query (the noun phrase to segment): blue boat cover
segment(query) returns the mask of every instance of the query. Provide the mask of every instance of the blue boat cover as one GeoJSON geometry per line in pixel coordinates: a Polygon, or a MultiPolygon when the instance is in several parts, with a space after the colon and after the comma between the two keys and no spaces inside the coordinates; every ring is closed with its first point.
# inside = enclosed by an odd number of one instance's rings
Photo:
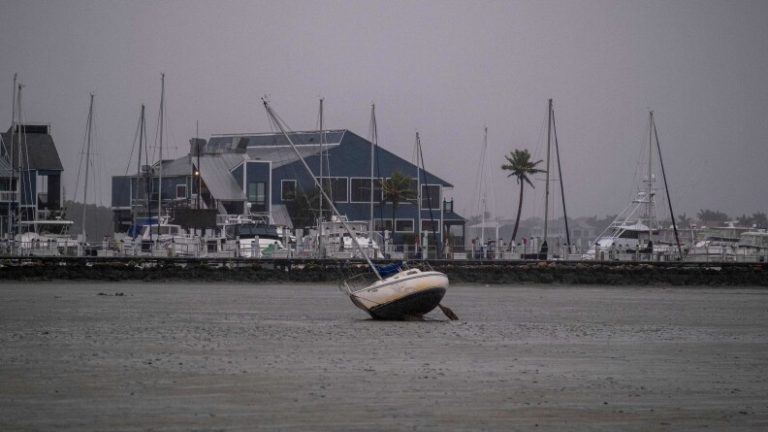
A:
{"type": "Polygon", "coordinates": [[[376,269],[381,277],[386,277],[399,272],[403,265],[403,261],[398,261],[391,264],[385,265],[375,265],[376,269]]]}

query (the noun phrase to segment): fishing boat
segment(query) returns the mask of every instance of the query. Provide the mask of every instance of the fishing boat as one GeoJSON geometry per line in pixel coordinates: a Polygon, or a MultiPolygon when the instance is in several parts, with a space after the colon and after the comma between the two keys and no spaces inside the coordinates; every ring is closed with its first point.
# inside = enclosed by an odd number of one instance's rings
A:
{"type": "Polygon", "coordinates": [[[343,292],[348,295],[354,305],[368,313],[374,319],[398,320],[419,318],[438,307],[451,319],[457,319],[456,315],[448,308],[440,304],[449,285],[449,278],[443,273],[429,269],[408,268],[399,262],[385,267],[374,265],[364,248],[360,245],[347,222],[339,212],[298,150],[287,132],[283,123],[273,111],[266,99],[262,99],[268,115],[274,124],[278,127],[305,168],[314,181],[315,185],[327,200],[332,211],[342,224],[352,240],[354,246],[367,263],[371,274],[354,276],[341,282],[340,286],[343,292]],[[371,276],[372,282],[366,277],[371,276]]]}
{"type": "Polygon", "coordinates": [[[649,130],[647,175],[643,179],[644,186],[640,187],[631,203],[620,213],[598,237],[588,251],[581,257],[588,260],[617,259],[621,255],[630,259],[641,254],[648,256],[655,255],[669,255],[675,252],[673,245],[661,244],[658,238],[660,228],[656,214],[656,189],[654,185],[656,178],[653,172],[653,142],[655,141],[669,209],[672,221],[678,258],[683,255],[673,211],[656,127],[652,110],[649,119],[649,130]],[[654,245],[654,237],[657,241],[654,245]]]}

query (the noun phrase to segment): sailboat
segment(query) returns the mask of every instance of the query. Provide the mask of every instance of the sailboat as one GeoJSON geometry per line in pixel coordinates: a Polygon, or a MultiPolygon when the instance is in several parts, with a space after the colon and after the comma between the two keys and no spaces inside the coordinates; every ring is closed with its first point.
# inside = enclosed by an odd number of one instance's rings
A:
{"type": "Polygon", "coordinates": [[[642,254],[667,253],[670,249],[653,244],[653,237],[659,230],[656,214],[655,189],[654,185],[656,178],[653,172],[653,141],[655,140],[674,231],[678,251],[682,257],[682,251],[668,188],[653,111],[651,111],[649,117],[648,161],[647,174],[643,180],[644,185],[638,189],[636,196],[631,202],[609,225],[598,237],[588,251],[581,258],[586,259],[618,259],[618,254],[642,254]]]}
{"type": "Polygon", "coordinates": [[[327,201],[332,211],[342,224],[353,241],[353,245],[365,260],[376,279],[371,284],[368,274],[361,274],[342,281],[340,287],[344,293],[348,295],[354,305],[366,312],[374,319],[397,320],[419,318],[438,307],[451,319],[457,319],[456,315],[448,308],[440,304],[449,285],[448,277],[443,273],[429,269],[407,268],[402,262],[384,266],[374,265],[364,248],[360,245],[348,224],[321,186],[319,181],[299,152],[278,116],[274,113],[267,100],[262,99],[267,114],[283,135],[327,201]]]}
{"type": "Polygon", "coordinates": [[[547,260],[551,257],[556,259],[560,257],[557,251],[554,253],[550,253],[548,242],[549,225],[550,181],[552,169],[551,154],[552,143],[554,143],[560,190],[560,195],[562,199],[562,203],[567,252],[565,254],[570,253],[571,240],[567,214],[562,172],[560,158],[559,148],[553,103],[553,99],[548,99],[548,117],[546,158],[545,181],[545,197],[544,226],[542,242],[538,253],[524,254],[521,256],[526,259],[547,260]]]}

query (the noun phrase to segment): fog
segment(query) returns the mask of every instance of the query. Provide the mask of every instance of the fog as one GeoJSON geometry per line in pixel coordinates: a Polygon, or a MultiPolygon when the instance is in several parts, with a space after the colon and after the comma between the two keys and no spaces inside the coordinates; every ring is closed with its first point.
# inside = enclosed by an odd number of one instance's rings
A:
{"type": "MultiPolygon", "coordinates": [[[[0,6],[0,124],[10,125],[13,73],[24,83],[22,113],[25,121],[50,123],[63,164],[66,198],[82,200],[82,185],[76,186],[90,93],[96,94],[95,197],[87,201],[109,206],[109,177],[127,171],[140,105],[147,104],[153,138],[160,96],[160,73],[166,74],[166,157],[185,155],[197,121],[203,139],[214,133],[263,132],[272,130],[259,99],[267,94],[275,110],[297,131],[316,128],[319,97],[325,97],[326,125],[369,136],[370,104],[376,103],[380,145],[410,160],[417,130],[421,135],[426,168],[454,185],[455,208],[466,218],[479,211],[473,207],[484,126],[488,126],[488,154],[492,177],[489,208],[496,216],[513,217],[517,206],[517,185],[502,172],[503,155],[516,148],[528,148],[536,159],[544,159],[547,98],[554,99],[569,216],[616,214],[627,204],[636,187],[636,168],[648,138],[648,111],[654,110],[675,210],[692,214],[706,207],[736,214],[768,211],[768,83],[768,3],[761,1],[282,1],[1,1],[0,6]]],[[[543,204],[543,182],[527,190],[523,217],[540,214],[543,204]]]]}

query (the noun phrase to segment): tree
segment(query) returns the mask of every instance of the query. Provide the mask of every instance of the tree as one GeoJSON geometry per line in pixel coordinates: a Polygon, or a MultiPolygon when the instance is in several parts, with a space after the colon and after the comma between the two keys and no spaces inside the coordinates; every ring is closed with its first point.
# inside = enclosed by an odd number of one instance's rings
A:
{"type": "MultiPolygon", "coordinates": [[[[287,202],[286,208],[295,227],[306,227],[315,226],[319,215],[320,199],[320,190],[315,186],[311,191],[305,192],[301,189],[297,190],[293,199],[287,202]]],[[[327,200],[323,200],[323,211],[327,213],[330,212],[330,206],[327,200]]]]}
{"type": "Polygon", "coordinates": [[[515,242],[516,236],[518,229],[521,213],[523,200],[524,186],[526,182],[533,188],[535,188],[529,177],[535,174],[547,172],[536,167],[542,160],[532,162],[530,152],[526,149],[521,150],[515,149],[509,155],[505,155],[506,160],[510,163],[501,165],[502,170],[510,171],[509,177],[515,177],[518,184],[520,184],[519,201],[515,224],[510,245],[515,242]]]}
{"type": "Polygon", "coordinates": [[[744,214],[740,216],[736,218],[736,219],[738,226],[745,227],[750,227],[754,224],[752,217],[748,216],[744,214]]]}
{"type": "Polygon", "coordinates": [[[712,226],[723,226],[729,218],[729,216],[723,212],[706,209],[701,209],[697,215],[698,219],[702,222],[703,225],[712,226]]]}
{"type": "Polygon", "coordinates": [[[679,228],[690,228],[691,226],[692,218],[687,215],[686,213],[683,213],[678,215],[677,220],[678,218],[678,222],[679,228]]]}
{"type": "Polygon", "coordinates": [[[752,223],[758,227],[759,228],[768,228],[768,216],[766,216],[766,213],[762,212],[757,212],[752,215],[751,220],[752,218],[752,223]]]}
{"type": "Polygon", "coordinates": [[[390,178],[382,180],[383,201],[392,203],[392,229],[395,230],[395,220],[397,207],[402,202],[415,199],[416,195],[415,191],[411,188],[411,179],[399,171],[395,171],[390,178]]]}

